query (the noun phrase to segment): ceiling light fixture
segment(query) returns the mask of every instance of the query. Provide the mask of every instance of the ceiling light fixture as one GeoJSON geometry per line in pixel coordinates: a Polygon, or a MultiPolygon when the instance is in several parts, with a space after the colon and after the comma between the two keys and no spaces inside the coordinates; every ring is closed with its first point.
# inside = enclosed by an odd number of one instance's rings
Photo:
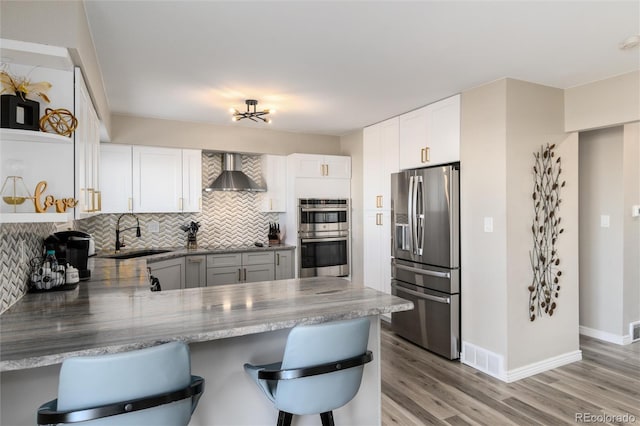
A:
{"type": "Polygon", "coordinates": [[[247,108],[246,112],[241,112],[234,108],[231,108],[230,111],[233,114],[232,119],[234,121],[238,121],[247,118],[257,123],[257,119],[261,120],[266,123],[271,123],[271,119],[262,117],[269,114],[275,113],[275,110],[271,110],[267,109],[262,111],[257,111],[256,107],[259,101],[251,99],[245,101],[247,108]],[[253,110],[250,108],[253,107],[253,110]]]}

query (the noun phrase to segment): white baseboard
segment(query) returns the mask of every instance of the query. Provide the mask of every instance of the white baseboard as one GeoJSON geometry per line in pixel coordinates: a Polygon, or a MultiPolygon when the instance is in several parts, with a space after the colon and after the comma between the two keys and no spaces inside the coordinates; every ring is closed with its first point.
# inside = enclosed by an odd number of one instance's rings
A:
{"type": "Polygon", "coordinates": [[[582,360],[582,354],[581,350],[577,350],[550,358],[531,364],[508,371],[504,380],[509,383],[565,365],[582,360]]]}
{"type": "Polygon", "coordinates": [[[632,343],[631,335],[618,335],[611,333],[583,326],[579,326],[579,334],[605,341],[611,343],[619,345],[627,345],[632,343]]]}
{"type": "Polygon", "coordinates": [[[512,382],[577,361],[582,360],[582,354],[580,350],[575,351],[549,358],[532,364],[507,371],[505,369],[503,356],[492,352],[467,342],[463,342],[463,351],[460,358],[461,362],[507,383],[512,382]]]}

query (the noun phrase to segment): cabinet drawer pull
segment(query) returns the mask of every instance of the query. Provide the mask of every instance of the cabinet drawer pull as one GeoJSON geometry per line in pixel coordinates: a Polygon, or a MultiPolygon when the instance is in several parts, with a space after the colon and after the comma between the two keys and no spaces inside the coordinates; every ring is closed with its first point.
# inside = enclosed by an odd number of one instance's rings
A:
{"type": "Polygon", "coordinates": [[[376,195],[376,208],[381,208],[383,207],[383,203],[382,201],[383,197],[382,195],[378,195],[377,197],[376,195]]]}
{"type": "Polygon", "coordinates": [[[247,272],[246,268],[243,268],[244,275],[243,280],[244,281],[248,280],[247,279],[247,272]]]}
{"type": "Polygon", "coordinates": [[[187,258],[189,263],[202,263],[202,262],[204,258],[200,257],[189,257],[187,258]]]}
{"type": "Polygon", "coordinates": [[[382,213],[376,213],[376,225],[382,225],[382,213]]]}
{"type": "Polygon", "coordinates": [[[102,211],[101,202],[101,191],[97,191],[95,192],[97,195],[97,207],[96,211],[100,212],[102,211]]]}
{"type": "Polygon", "coordinates": [[[179,201],[179,206],[178,208],[181,212],[183,209],[183,198],[181,197],[177,200],[179,201]]]}
{"type": "Polygon", "coordinates": [[[238,271],[238,281],[241,282],[242,280],[242,269],[239,268],[238,271]]]}
{"type": "Polygon", "coordinates": [[[280,254],[278,253],[276,253],[276,265],[280,265],[280,254]]]}

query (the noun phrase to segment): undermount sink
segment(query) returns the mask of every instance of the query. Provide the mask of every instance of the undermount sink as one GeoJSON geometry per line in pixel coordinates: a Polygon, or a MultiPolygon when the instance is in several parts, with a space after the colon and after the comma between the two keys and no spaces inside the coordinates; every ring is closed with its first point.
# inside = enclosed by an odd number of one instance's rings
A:
{"type": "Polygon", "coordinates": [[[114,254],[99,256],[102,257],[116,259],[127,259],[140,257],[169,252],[173,250],[163,249],[142,249],[144,250],[139,250],[122,253],[118,253],[114,254]]]}

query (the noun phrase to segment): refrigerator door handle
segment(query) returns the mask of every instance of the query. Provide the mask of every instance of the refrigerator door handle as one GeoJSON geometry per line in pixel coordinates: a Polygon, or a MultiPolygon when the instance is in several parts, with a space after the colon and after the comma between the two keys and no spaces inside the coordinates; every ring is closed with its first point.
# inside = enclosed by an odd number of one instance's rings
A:
{"type": "Polygon", "coordinates": [[[440,303],[449,304],[451,303],[451,299],[448,297],[440,297],[414,291],[401,286],[395,286],[400,291],[405,292],[414,296],[424,299],[440,303]]]}
{"type": "Polygon", "coordinates": [[[409,179],[408,202],[408,211],[407,209],[408,217],[408,229],[410,236],[409,250],[414,254],[416,254],[415,249],[415,243],[414,239],[415,233],[415,220],[414,207],[415,209],[414,200],[414,176],[410,176],[409,179]]]}
{"type": "Polygon", "coordinates": [[[445,278],[450,279],[452,275],[448,272],[443,272],[426,270],[394,263],[394,265],[396,268],[411,272],[420,273],[418,274],[432,276],[440,278],[445,278]]]}
{"type": "Polygon", "coordinates": [[[415,197],[414,204],[416,227],[416,248],[415,250],[417,255],[422,256],[423,252],[425,217],[425,205],[426,201],[424,195],[424,188],[422,176],[416,176],[416,182],[414,185],[415,197]]]}

